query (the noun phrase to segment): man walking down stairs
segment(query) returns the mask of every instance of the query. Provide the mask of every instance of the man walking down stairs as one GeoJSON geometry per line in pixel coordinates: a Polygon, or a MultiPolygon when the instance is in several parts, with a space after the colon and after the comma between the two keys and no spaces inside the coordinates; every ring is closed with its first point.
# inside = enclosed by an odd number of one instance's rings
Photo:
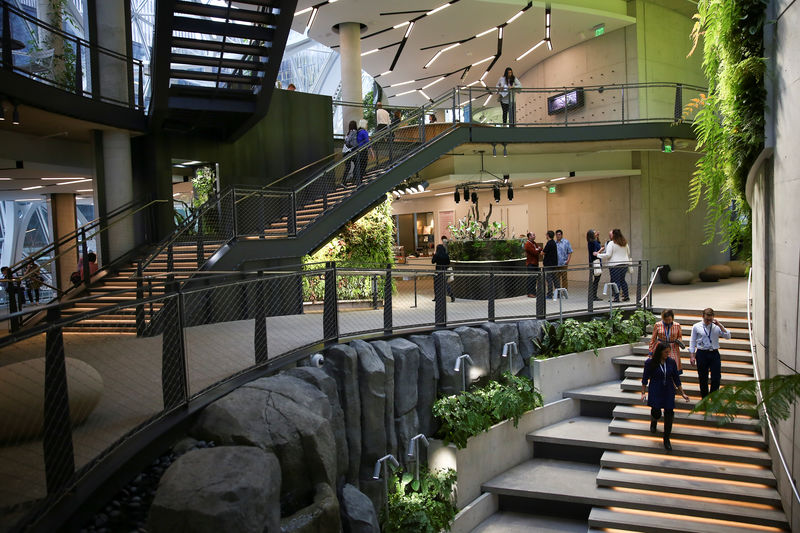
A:
{"type": "MultiPolygon", "coordinates": [[[[556,515],[570,524],[561,531],[612,531],[713,533],[755,531],[788,531],[790,527],[782,506],[761,426],[752,413],[742,413],[732,422],[720,427],[715,420],[689,412],[700,399],[697,371],[686,350],[681,350],[683,390],[690,396],[688,402],[676,395],[675,417],[671,440],[673,451],[664,450],[660,425],[655,435],[650,432],[650,409],[641,403],[641,380],[648,347],[640,343],[631,354],[614,358],[623,379],[565,392],[564,396],[580,402],[580,416],[562,421],[526,435],[533,444],[533,458],[483,484],[483,491],[498,494],[501,511],[485,521],[473,532],[514,531],[556,531],[551,527],[540,527],[556,515]]],[[[718,312],[716,317],[733,334],[730,340],[720,339],[721,386],[754,378],[746,319],[742,313],[718,312]]],[[[691,334],[691,324],[701,320],[701,311],[676,311],[675,321],[682,324],[685,339],[691,334]]]]}

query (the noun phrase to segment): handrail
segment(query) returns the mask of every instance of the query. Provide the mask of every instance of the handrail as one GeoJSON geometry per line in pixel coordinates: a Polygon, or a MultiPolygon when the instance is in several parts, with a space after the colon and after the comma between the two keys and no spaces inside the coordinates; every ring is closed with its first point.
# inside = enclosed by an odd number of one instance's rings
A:
{"type": "Polygon", "coordinates": [[[261,187],[261,189],[266,189],[274,186],[278,183],[285,180],[290,177],[326,160],[327,159],[335,157],[339,152],[334,152],[306,165],[268,184],[261,187]]]}
{"type": "Polygon", "coordinates": [[[654,284],[656,278],[659,271],[661,270],[662,266],[659,264],[653,272],[651,276],[650,282],[647,290],[643,296],[639,301],[640,305],[644,303],[650,294],[654,284]]]}
{"type": "Polygon", "coordinates": [[[796,502],[800,503],[800,494],[793,480],[794,478],[788,466],[773,428],[768,412],[762,403],[763,399],[758,368],[756,357],[756,348],[754,338],[751,309],[753,303],[751,295],[752,279],[752,266],[748,274],[747,293],[747,318],[749,339],[754,376],[756,384],[756,391],[757,399],[761,407],[767,428],[784,471],[786,474],[796,502]]]}

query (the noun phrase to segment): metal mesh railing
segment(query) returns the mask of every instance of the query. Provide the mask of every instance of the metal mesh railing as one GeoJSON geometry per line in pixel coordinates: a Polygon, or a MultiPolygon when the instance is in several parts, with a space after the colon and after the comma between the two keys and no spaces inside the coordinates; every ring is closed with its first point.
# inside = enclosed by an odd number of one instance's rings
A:
{"type": "Polygon", "coordinates": [[[607,312],[609,305],[635,308],[641,294],[646,262],[636,262],[613,274],[605,266],[598,281],[599,293],[612,276],[618,285],[620,272],[628,282],[629,302],[594,302],[594,274],[589,267],[572,267],[563,273],[521,269],[487,271],[455,265],[454,271],[374,265],[353,266],[330,263],[235,274],[208,275],[202,287],[194,283],[161,283],[161,276],[141,279],[136,288],[116,293],[126,303],[94,308],[95,296],[46,307],[47,322],[0,339],[0,476],[0,508],[26,508],[33,502],[41,502],[24,520],[29,525],[62,496],[94,471],[117,447],[175,409],[213,396],[219,385],[247,371],[267,365],[277,368],[327,344],[362,335],[389,335],[422,328],[445,327],[495,320],[546,318],[607,312]],[[552,283],[569,291],[564,299],[547,299],[547,276],[563,276],[552,283]],[[87,311],[67,316],[70,305],[87,311]]]}

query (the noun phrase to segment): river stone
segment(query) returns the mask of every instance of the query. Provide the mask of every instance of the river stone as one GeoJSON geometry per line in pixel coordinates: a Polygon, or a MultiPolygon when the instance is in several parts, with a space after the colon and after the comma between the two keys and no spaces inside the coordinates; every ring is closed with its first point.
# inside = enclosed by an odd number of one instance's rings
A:
{"type": "Polygon", "coordinates": [[[456,359],[464,353],[462,344],[459,335],[453,331],[447,330],[440,330],[432,333],[431,335],[434,339],[437,351],[437,358],[439,365],[439,390],[442,395],[452,395],[461,391],[462,385],[461,375],[454,370],[456,359]]]}
{"type": "Polygon", "coordinates": [[[268,395],[262,390],[253,388],[241,387],[207,406],[199,415],[196,422],[190,431],[190,435],[200,440],[211,441],[223,445],[238,445],[255,446],[268,450],[272,450],[273,444],[266,418],[266,412],[265,408],[268,395]]]}
{"type": "Polygon", "coordinates": [[[400,456],[396,458],[403,464],[407,464],[408,460],[407,452],[410,441],[413,437],[420,433],[418,418],[415,409],[405,414],[396,418],[395,422],[398,439],[398,445],[401,451],[400,456]]]}
{"type": "Polygon", "coordinates": [[[336,381],[340,404],[344,412],[345,422],[345,431],[349,450],[348,462],[347,481],[357,485],[361,453],[361,411],[360,396],[358,384],[358,364],[356,350],[348,345],[338,344],[328,348],[325,353],[326,360],[322,368],[336,381]]]}
{"type": "Polygon", "coordinates": [[[725,264],[718,264],[709,266],[704,270],[708,273],[714,273],[718,275],[719,279],[726,279],[730,278],[732,273],[732,269],[729,265],[725,264]]]}
{"type": "Polygon", "coordinates": [[[438,430],[439,425],[432,413],[432,407],[437,398],[439,377],[439,369],[435,341],[430,335],[410,335],[407,339],[418,346],[420,353],[420,360],[418,386],[418,399],[417,410],[421,432],[431,437],[438,430]]]}
{"type": "Polygon", "coordinates": [[[489,349],[489,334],[483,329],[463,326],[455,329],[461,340],[464,352],[470,355],[473,363],[469,368],[468,383],[475,382],[484,376],[488,376],[490,372],[489,349]]]}
{"type": "Polygon", "coordinates": [[[340,509],[343,533],[380,533],[380,530],[376,510],[370,499],[366,495],[350,484],[344,484],[340,498],[340,509]]]}
{"type": "Polygon", "coordinates": [[[395,418],[417,408],[420,352],[417,345],[403,338],[396,338],[389,341],[395,360],[395,418]]]}
{"type": "Polygon", "coordinates": [[[347,441],[345,433],[345,423],[344,414],[340,404],[335,380],[322,369],[313,367],[300,367],[287,370],[283,373],[302,380],[313,385],[325,394],[331,408],[331,425],[336,443],[337,457],[337,478],[343,480],[348,468],[348,454],[347,441]]]}
{"type": "Polygon", "coordinates": [[[362,447],[361,456],[360,479],[365,479],[372,475],[374,464],[379,458],[386,454],[387,445],[385,423],[385,367],[380,357],[368,342],[361,340],[355,340],[350,343],[351,347],[355,348],[358,356],[359,387],[360,391],[361,408],[362,447]]]}
{"type": "MultiPolygon", "coordinates": [[[[509,342],[515,342],[519,347],[519,332],[515,323],[501,323],[487,322],[480,325],[480,327],[489,333],[491,374],[492,378],[497,378],[504,372],[509,370],[509,363],[506,357],[502,357],[503,346],[509,342]]],[[[512,358],[511,369],[513,374],[517,374],[524,366],[521,355],[514,355],[512,358]]]]}
{"type": "Polygon", "coordinates": [[[397,457],[398,449],[397,438],[394,423],[394,379],[395,370],[394,357],[391,348],[387,341],[371,341],[370,343],[375,351],[384,363],[386,380],[385,385],[386,400],[384,414],[384,426],[386,430],[387,452],[397,457]]]}
{"type": "Polygon", "coordinates": [[[342,531],[339,503],[335,493],[330,485],[323,483],[316,484],[313,503],[290,516],[282,519],[280,525],[280,533],[338,533],[342,531]]]}
{"type": "Polygon", "coordinates": [[[157,492],[150,508],[148,530],[154,533],[173,533],[187,531],[197,533],[229,531],[259,533],[280,531],[280,504],[281,470],[278,461],[274,455],[256,447],[246,446],[220,446],[194,450],[178,458],[166,471],[160,480],[157,492]]]}
{"type": "Polygon", "coordinates": [[[739,260],[732,260],[727,263],[727,266],[731,268],[731,277],[746,277],[747,275],[748,264],[746,262],[739,260]]]}

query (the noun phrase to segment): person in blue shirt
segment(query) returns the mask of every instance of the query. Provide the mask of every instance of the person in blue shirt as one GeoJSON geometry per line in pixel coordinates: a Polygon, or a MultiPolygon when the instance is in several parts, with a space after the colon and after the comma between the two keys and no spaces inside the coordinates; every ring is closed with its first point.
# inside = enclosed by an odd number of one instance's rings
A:
{"type": "MultiPolygon", "coordinates": [[[[356,187],[360,186],[363,178],[365,174],[368,160],[368,150],[360,150],[357,156],[358,161],[356,165],[356,172],[355,183],[356,187]]],[[[358,148],[361,148],[369,143],[370,138],[367,129],[367,119],[361,119],[358,124],[357,140],[358,148]]]]}
{"type": "Polygon", "coordinates": [[[701,397],[705,398],[710,393],[719,389],[721,378],[721,357],[719,351],[719,338],[731,339],[731,334],[714,316],[714,309],[706,308],[703,312],[703,320],[694,324],[692,328],[689,348],[691,365],[695,363],[697,367],[701,397]],[[709,391],[708,381],[709,371],[711,376],[711,386],[709,391]]]}
{"type": "Polygon", "coordinates": [[[558,274],[560,286],[568,290],[568,274],[567,270],[573,250],[569,241],[563,238],[563,231],[559,228],[555,233],[555,238],[558,260],[558,274]]]}
{"type": "Polygon", "coordinates": [[[656,346],[653,356],[645,364],[642,381],[642,399],[651,409],[651,417],[650,430],[652,434],[657,432],[657,423],[661,416],[663,408],[664,416],[663,446],[667,450],[672,450],[670,439],[674,417],[675,397],[676,389],[686,402],[690,399],[683,390],[675,361],[669,357],[668,344],[661,343],[656,346]]]}

